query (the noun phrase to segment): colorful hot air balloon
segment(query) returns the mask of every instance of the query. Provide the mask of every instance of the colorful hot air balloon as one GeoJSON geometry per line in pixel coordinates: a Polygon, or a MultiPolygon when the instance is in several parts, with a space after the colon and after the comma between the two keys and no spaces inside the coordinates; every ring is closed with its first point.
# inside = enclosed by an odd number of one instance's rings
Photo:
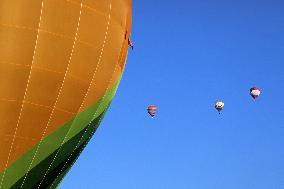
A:
{"type": "Polygon", "coordinates": [[[115,93],[124,69],[128,48],[128,40],[131,33],[132,1],[128,0],[0,0],[0,7],[0,136],[0,185],[0,189],[15,188],[55,188],[73,164],[98,127],[115,93]]]}
{"type": "Polygon", "coordinates": [[[147,108],[148,114],[152,117],[154,117],[156,113],[157,109],[157,107],[153,105],[152,105],[147,108]]]}
{"type": "Polygon", "coordinates": [[[224,102],[220,101],[217,101],[215,104],[215,108],[219,113],[219,115],[222,110],[223,110],[224,106],[224,102]]]}
{"type": "Polygon", "coordinates": [[[252,87],[250,90],[250,94],[254,100],[254,101],[259,97],[260,93],[261,93],[259,88],[255,87],[252,87]]]}

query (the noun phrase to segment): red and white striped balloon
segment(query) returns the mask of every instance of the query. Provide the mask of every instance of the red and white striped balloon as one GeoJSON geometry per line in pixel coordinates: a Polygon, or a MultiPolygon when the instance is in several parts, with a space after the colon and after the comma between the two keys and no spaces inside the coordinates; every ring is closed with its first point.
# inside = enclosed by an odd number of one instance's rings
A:
{"type": "Polygon", "coordinates": [[[147,110],[149,115],[152,117],[154,117],[157,111],[157,107],[153,105],[149,105],[151,106],[148,106],[147,110]]]}

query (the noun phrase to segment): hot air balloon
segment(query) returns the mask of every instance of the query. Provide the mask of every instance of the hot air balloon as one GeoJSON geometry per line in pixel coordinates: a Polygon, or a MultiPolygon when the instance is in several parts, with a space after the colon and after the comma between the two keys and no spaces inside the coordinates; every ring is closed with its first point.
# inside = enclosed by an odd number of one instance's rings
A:
{"type": "Polygon", "coordinates": [[[149,115],[152,117],[154,117],[156,113],[157,109],[157,107],[153,105],[149,105],[151,106],[148,106],[147,110],[149,115]]]}
{"type": "Polygon", "coordinates": [[[256,87],[252,87],[250,90],[250,94],[252,97],[254,101],[259,97],[260,93],[260,89],[256,87]]]}
{"type": "Polygon", "coordinates": [[[219,115],[222,110],[223,110],[224,106],[224,102],[220,101],[217,101],[215,104],[215,108],[219,113],[219,115]]]}
{"type": "Polygon", "coordinates": [[[56,188],[82,151],[98,127],[114,96],[124,69],[128,48],[128,40],[131,33],[132,0],[94,0],[90,1],[68,0],[0,0],[0,7],[0,141],[1,150],[0,155],[0,188],[56,188]]]}

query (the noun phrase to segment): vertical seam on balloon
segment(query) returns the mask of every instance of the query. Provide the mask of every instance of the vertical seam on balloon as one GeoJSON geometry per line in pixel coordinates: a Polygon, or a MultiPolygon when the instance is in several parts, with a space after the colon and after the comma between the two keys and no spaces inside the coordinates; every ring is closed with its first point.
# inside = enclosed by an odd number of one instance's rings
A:
{"type": "MultiPolygon", "coordinates": [[[[77,114],[78,114],[83,106],[87,96],[89,93],[90,89],[92,85],[97,71],[101,61],[105,46],[107,39],[109,28],[111,17],[111,2],[109,8],[110,8],[109,13],[107,25],[105,34],[104,39],[101,50],[97,65],[92,78],[89,86],[81,104],[78,110],[77,114]]],[[[66,141],[65,141],[71,129],[73,124],[76,119],[77,116],[76,115],[72,123],[63,140],[56,154],[48,168],[45,174],[38,187],[39,188],[51,167],[58,155],[63,145],[66,141]]]]}
{"type": "Polygon", "coordinates": [[[24,101],[26,97],[28,89],[30,82],[32,70],[35,58],[35,56],[38,44],[38,40],[40,31],[42,17],[43,7],[43,0],[41,2],[41,7],[39,21],[38,26],[37,33],[34,50],[33,53],[32,62],[30,66],[31,66],[28,78],[27,84],[25,90],[24,96],[21,104],[21,108],[19,114],[19,118],[18,116],[16,127],[12,141],[11,145],[7,159],[5,166],[5,168],[1,179],[0,188],[2,188],[2,187],[6,172],[10,158],[14,144],[17,132],[19,127],[19,123],[21,118],[24,105],[24,101]]]}
{"type": "Polygon", "coordinates": [[[80,26],[80,22],[82,11],[82,1],[81,3],[78,20],[75,34],[74,41],[73,43],[71,52],[69,58],[68,63],[60,89],[55,102],[52,109],[51,113],[49,117],[49,119],[43,132],[39,143],[38,144],[35,153],[33,157],[26,173],[23,181],[20,188],[22,188],[23,187],[30,170],[31,170],[32,164],[33,164],[37,154],[39,150],[45,135],[48,127],[51,121],[51,119],[53,115],[60,96],[66,79],[67,73],[68,73],[71,62],[73,56],[74,50],[76,44],[78,33],[79,28],[80,26]]]}
{"type": "MultiPolygon", "coordinates": [[[[90,90],[94,80],[96,74],[99,66],[101,62],[101,61],[105,46],[108,34],[110,21],[111,17],[111,2],[110,5],[110,13],[109,13],[107,25],[105,34],[104,39],[101,50],[99,58],[93,75],[89,85],[86,93],[79,108],[78,109],[77,115],[79,115],[78,114],[83,106],[87,96],[90,90]]],[[[41,181],[38,186],[38,188],[40,187],[45,178],[58,155],[63,145],[66,141],[65,141],[71,129],[73,124],[76,119],[77,116],[76,116],[75,117],[72,122],[72,123],[69,128],[57,151],[53,159],[45,173],[41,181]]]]}
{"type": "MultiPolygon", "coordinates": [[[[50,187],[51,188],[64,169],[66,165],[67,164],[74,153],[75,151],[78,147],[87,131],[91,125],[92,121],[96,118],[96,115],[100,106],[103,102],[103,101],[106,96],[108,90],[110,86],[110,84],[113,78],[114,74],[116,70],[119,66],[120,60],[118,60],[118,63],[116,63],[115,67],[109,81],[108,85],[106,89],[106,91],[101,100],[98,107],[93,116],[91,121],[88,124],[84,132],[76,145],[74,149],[71,153],[63,166],[57,175],[57,176],[54,180],[50,187]]],[[[94,133],[96,131],[94,130],[90,136],[86,141],[89,141],[94,133]]],[[[102,116],[99,120],[99,123],[102,119],[102,116]]],[[[122,49],[121,51],[122,53],[124,45],[121,49],[122,49]]],[[[86,143],[82,149],[88,144],[86,143]]],[[[83,151],[81,150],[79,154],[83,151]]],[[[111,5],[110,3],[110,7],[111,9],[111,5]]],[[[110,14],[109,17],[110,19],[110,14]]],[[[61,146],[60,147],[61,149],[61,146]]]]}

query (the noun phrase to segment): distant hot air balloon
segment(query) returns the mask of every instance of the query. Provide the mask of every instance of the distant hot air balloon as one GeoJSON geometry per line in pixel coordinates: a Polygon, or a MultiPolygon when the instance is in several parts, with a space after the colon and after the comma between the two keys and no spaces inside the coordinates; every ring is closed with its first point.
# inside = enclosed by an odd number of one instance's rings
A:
{"type": "Polygon", "coordinates": [[[259,96],[260,94],[261,93],[259,88],[255,87],[252,87],[250,90],[250,94],[255,101],[259,96]]]}
{"type": "Polygon", "coordinates": [[[219,115],[222,110],[223,110],[224,106],[224,102],[220,101],[217,101],[215,104],[215,108],[219,113],[219,115]]]}
{"type": "Polygon", "coordinates": [[[123,73],[128,50],[128,39],[131,35],[132,5],[132,0],[0,0],[0,148],[0,189],[17,188],[17,189],[44,188],[53,189],[58,185],[70,169],[97,129],[113,98],[123,73]]]}
{"type": "Polygon", "coordinates": [[[155,116],[157,109],[157,107],[153,105],[152,105],[148,107],[147,110],[150,116],[153,117],[155,116]]]}

